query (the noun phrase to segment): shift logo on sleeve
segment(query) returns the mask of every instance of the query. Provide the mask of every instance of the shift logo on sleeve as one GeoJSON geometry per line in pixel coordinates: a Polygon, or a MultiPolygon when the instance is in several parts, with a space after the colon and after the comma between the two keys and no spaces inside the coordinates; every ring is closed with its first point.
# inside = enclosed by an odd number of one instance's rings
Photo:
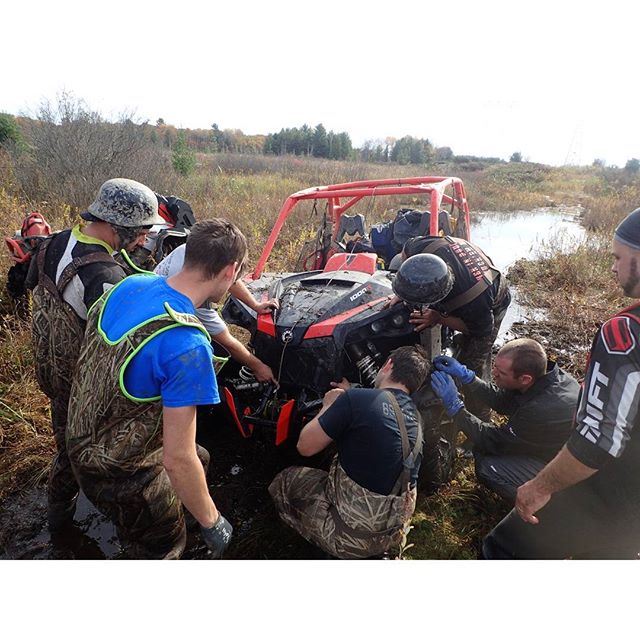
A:
{"type": "Polygon", "coordinates": [[[630,321],[628,317],[617,316],[611,319],[604,324],[602,328],[602,335],[604,344],[606,349],[609,354],[627,355],[635,348],[636,342],[630,328],[630,321]]]}
{"type": "Polygon", "coordinates": [[[591,374],[587,390],[587,400],[585,408],[585,414],[582,418],[582,424],[579,430],[582,436],[594,444],[597,444],[601,434],[601,423],[604,418],[604,402],[601,396],[606,393],[609,382],[609,377],[603,374],[600,369],[600,363],[595,361],[591,374]]]}

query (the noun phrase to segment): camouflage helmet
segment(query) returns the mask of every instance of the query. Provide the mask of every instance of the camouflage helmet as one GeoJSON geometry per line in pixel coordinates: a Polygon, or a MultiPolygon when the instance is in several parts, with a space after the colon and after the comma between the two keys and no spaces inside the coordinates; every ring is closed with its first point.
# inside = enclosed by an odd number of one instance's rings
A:
{"type": "Polygon", "coordinates": [[[158,213],[158,201],[153,191],[143,184],[133,180],[121,178],[109,179],[102,184],[94,201],[88,208],[88,215],[83,214],[82,217],[89,220],[95,219],[119,226],[132,228],[165,223],[163,219],[158,213]]]}

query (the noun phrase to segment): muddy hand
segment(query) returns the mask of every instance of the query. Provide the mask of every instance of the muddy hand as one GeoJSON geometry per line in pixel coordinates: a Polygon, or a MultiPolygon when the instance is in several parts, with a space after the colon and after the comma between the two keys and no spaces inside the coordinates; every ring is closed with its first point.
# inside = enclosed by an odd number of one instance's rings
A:
{"type": "Polygon", "coordinates": [[[423,329],[431,327],[441,323],[442,317],[438,312],[431,309],[428,309],[424,311],[415,311],[411,313],[409,322],[415,326],[415,331],[422,331],[423,329]]]}
{"type": "Polygon", "coordinates": [[[341,389],[345,391],[351,388],[351,384],[347,379],[343,377],[343,379],[339,382],[337,382],[331,381],[330,384],[332,388],[336,388],[341,389]]]}
{"type": "Polygon", "coordinates": [[[254,375],[257,381],[262,382],[269,382],[273,384],[277,384],[277,381],[275,377],[271,368],[266,364],[260,361],[260,364],[255,366],[253,370],[254,375]]]}
{"type": "Polygon", "coordinates": [[[515,510],[522,520],[530,524],[538,524],[539,520],[535,513],[547,504],[551,498],[551,494],[539,487],[535,478],[520,486],[517,491],[516,497],[515,510]]]}
{"type": "Polygon", "coordinates": [[[230,543],[233,533],[233,527],[221,513],[212,527],[201,527],[201,531],[203,539],[209,550],[211,559],[220,559],[230,543]]]}
{"type": "Polygon", "coordinates": [[[391,295],[387,297],[387,301],[384,302],[382,308],[383,309],[389,308],[401,302],[401,299],[396,295],[391,295]]]}
{"type": "Polygon", "coordinates": [[[255,309],[257,314],[264,314],[269,313],[278,309],[279,309],[279,303],[277,299],[271,299],[257,304],[255,309]]]}

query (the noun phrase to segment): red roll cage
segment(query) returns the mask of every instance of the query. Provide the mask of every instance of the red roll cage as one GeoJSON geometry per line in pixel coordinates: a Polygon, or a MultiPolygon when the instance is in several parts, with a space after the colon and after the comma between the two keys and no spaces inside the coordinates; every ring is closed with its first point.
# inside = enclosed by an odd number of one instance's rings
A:
{"type": "Polygon", "coordinates": [[[333,237],[335,241],[340,225],[340,218],[346,211],[365,197],[420,194],[430,196],[429,212],[430,216],[429,235],[438,235],[438,214],[442,206],[448,205],[457,210],[456,222],[457,235],[469,241],[469,209],[464,186],[461,179],[454,177],[440,177],[427,176],[361,181],[308,188],[295,193],[288,197],[282,207],[255,268],[249,279],[253,280],[260,277],[282,227],[294,208],[302,200],[327,200],[327,217],[333,227],[333,237]],[[451,186],[451,195],[444,192],[451,186]]]}

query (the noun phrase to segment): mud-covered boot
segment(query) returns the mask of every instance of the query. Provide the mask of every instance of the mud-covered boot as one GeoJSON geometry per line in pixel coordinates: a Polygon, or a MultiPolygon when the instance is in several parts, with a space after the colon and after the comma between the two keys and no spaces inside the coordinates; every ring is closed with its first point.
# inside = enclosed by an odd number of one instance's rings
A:
{"type": "Polygon", "coordinates": [[[77,493],[71,501],[59,502],[48,502],[47,513],[48,526],[50,531],[57,531],[74,525],[73,517],[75,512],[78,495],[77,493]]]}

